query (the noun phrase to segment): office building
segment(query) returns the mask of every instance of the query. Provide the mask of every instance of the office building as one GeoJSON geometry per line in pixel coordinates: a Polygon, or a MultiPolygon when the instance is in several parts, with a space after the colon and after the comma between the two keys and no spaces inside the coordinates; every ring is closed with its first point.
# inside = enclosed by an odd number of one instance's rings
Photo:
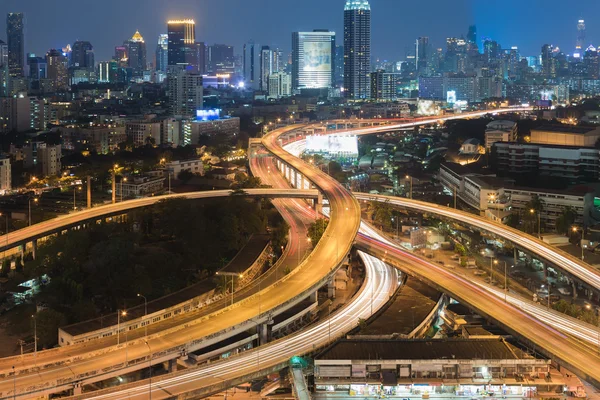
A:
{"type": "Polygon", "coordinates": [[[161,176],[143,176],[137,175],[135,176],[129,176],[120,183],[116,185],[116,197],[120,199],[130,199],[151,196],[164,191],[164,186],[165,178],[161,176]]]}
{"type": "Polygon", "coordinates": [[[7,192],[12,190],[11,175],[11,166],[10,157],[4,154],[0,154],[0,193],[5,194],[7,192]]]}
{"type": "Polygon", "coordinates": [[[160,34],[159,37],[155,57],[155,70],[158,71],[165,72],[166,74],[168,63],[168,34],[160,34]]]}
{"type": "Polygon", "coordinates": [[[251,41],[243,45],[242,63],[243,63],[242,67],[244,80],[246,87],[257,90],[260,90],[260,52],[261,46],[251,41]]]}
{"type": "Polygon", "coordinates": [[[82,69],[93,70],[95,66],[94,53],[93,47],[90,42],[86,41],[76,41],[72,47],[69,63],[69,68],[82,69]]]}
{"type": "Polygon", "coordinates": [[[207,58],[208,74],[229,74],[231,75],[235,73],[235,63],[234,50],[233,46],[222,44],[215,44],[207,47],[207,58]]]}
{"type": "Polygon", "coordinates": [[[47,78],[47,63],[45,58],[35,56],[35,54],[28,54],[27,61],[29,68],[29,77],[32,82],[47,78]]]}
{"type": "Polygon", "coordinates": [[[169,67],[168,76],[167,75],[170,111],[172,115],[185,116],[191,116],[196,115],[196,111],[203,108],[203,82],[202,75],[184,70],[181,66],[169,67]]]}
{"type": "Polygon", "coordinates": [[[143,76],[143,72],[147,69],[147,62],[146,45],[144,40],[141,34],[137,30],[133,36],[126,44],[128,50],[127,54],[128,60],[128,67],[132,69],[133,75],[137,77],[143,76]]]}
{"type": "Polygon", "coordinates": [[[196,62],[195,66],[196,66],[195,72],[199,73],[199,74],[203,75],[207,73],[207,48],[204,42],[195,42],[195,56],[196,62]]]}
{"type": "Polygon", "coordinates": [[[420,37],[416,40],[415,47],[415,53],[416,57],[415,61],[416,65],[416,71],[418,75],[429,75],[428,66],[428,61],[431,56],[431,48],[428,37],[420,37]]]}
{"type": "Polygon", "coordinates": [[[335,33],[327,30],[314,30],[311,32],[294,32],[292,35],[292,81],[294,90],[330,88],[334,86],[335,72],[335,33]]]}
{"type": "Polygon", "coordinates": [[[585,26],[585,22],[583,19],[579,19],[581,20],[578,20],[577,29],[577,37],[574,56],[576,58],[581,57],[585,44],[586,35],[585,26]]]}
{"type": "Polygon", "coordinates": [[[344,69],[344,45],[338,45],[335,47],[334,70],[334,83],[336,87],[343,87],[344,69]]]}
{"type": "Polygon", "coordinates": [[[273,49],[272,51],[269,46],[262,46],[260,52],[259,57],[260,63],[259,86],[260,91],[268,92],[269,76],[274,73],[278,72],[278,68],[275,62],[273,49]]]}
{"type": "Polygon", "coordinates": [[[186,67],[190,66],[197,69],[197,54],[195,46],[195,24],[194,20],[188,19],[183,20],[172,20],[168,21],[168,66],[181,66],[186,67]]]}
{"type": "Polygon", "coordinates": [[[161,122],[157,120],[148,119],[146,120],[127,121],[125,124],[125,131],[128,139],[133,142],[134,146],[155,145],[161,145],[161,122]]]}
{"type": "Polygon", "coordinates": [[[371,50],[371,9],[368,0],[347,0],[344,9],[344,96],[350,99],[367,99],[370,94],[371,50]]]}
{"type": "Polygon", "coordinates": [[[9,73],[11,77],[24,77],[24,72],[25,55],[24,50],[24,13],[8,13],[6,21],[7,39],[9,62],[9,73]]]}
{"type": "Polygon", "coordinates": [[[278,99],[283,97],[287,97],[291,96],[292,92],[292,80],[290,74],[283,72],[277,72],[269,75],[268,82],[268,88],[269,98],[278,99]]]}
{"type": "Polygon", "coordinates": [[[499,142],[517,142],[517,134],[518,132],[516,123],[512,121],[502,120],[491,121],[486,127],[485,136],[485,143],[486,151],[489,151],[494,143],[499,142]]]}
{"type": "Polygon", "coordinates": [[[206,120],[199,118],[184,123],[185,125],[189,125],[190,135],[190,144],[198,144],[201,136],[225,136],[231,138],[236,137],[240,131],[240,120],[238,117],[226,118],[220,118],[218,117],[214,119],[206,119],[206,120]]]}
{"type": "Polygon", "coordinates": [[[118,82],[119,74],[119,67],[117,61],[104,61],[98,63],[98,73],[97,75],[98,83],[114,83],[118,82]]]}
{"type": "Polygon", "coordinates": [[[52,83],[54,91],[58,91],[67,89],[69,85],[68,64],[68,60],[66,56],[64,56],[62,52],[56,49],[50,49],[46,55],[47,71],[47,77],[52,83]]]}
{"type": "Polygon", "coordinates": [[[9,70],[9,66],[8,45],[0,39],[0,97],[7,96],[9,91],[9,77],[10,79],[9,70]]]}
{"type": "Polygon", "coordinates": [[[554,50],[554,46],[548,44],[542,45],[541,54],[541,63],[542,73],[544,77],[551,78],[555,78],[556,74],[557,64],[553,54],[554,50]]]}

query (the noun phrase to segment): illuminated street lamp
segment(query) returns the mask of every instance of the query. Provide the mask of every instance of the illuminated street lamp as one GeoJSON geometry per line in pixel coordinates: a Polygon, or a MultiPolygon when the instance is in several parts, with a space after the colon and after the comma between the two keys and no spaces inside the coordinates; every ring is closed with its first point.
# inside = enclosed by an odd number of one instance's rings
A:
{"type": "Polygon", "coordinates": [[[413,178],[411,176],[407,175],[406,175],[405,179],[409,180],[410,184],[409,199],[412,199],[413,197],[413,178]]]}
{"type": "MultiPolygon", "coordinates": [[[[29,198],[29,214],[28,212],[29,226],[33,225],[32,224],[31,213],[31,202],[32,198],[29,198]]],[[[38,201],[38,199],[37,198],[33,198],[33,200],[36,204],[38,201]]]]}
{"type": "MultiPolygon", "coordinates": [[[[585,231],[583,227],[582,226],[581,232],[582,232],[580,244],[581,250],[581,256],[582,262],[584,259],[584,251],[583,244],[585,231]]],[[[578,232],[578,229],[575,225],[572,229],[574,233],[578,232]]]]}
{"type": "Polygon", "coordinates": [[[117,310],[118,316],[117,335],[117,345],[121,344],[120,343],[120,317],[123,316],[123,317],[127,316],[127,311],[125,310],[117,310]]]}
{"type": "Polygon", "coordinates": [[[536,209],[531,209],[529,210],[531,214],[536,214],[537,212],[538,222],[538,238],[541,239],[541,216],[540,212],[535,210],[536,209]]]}

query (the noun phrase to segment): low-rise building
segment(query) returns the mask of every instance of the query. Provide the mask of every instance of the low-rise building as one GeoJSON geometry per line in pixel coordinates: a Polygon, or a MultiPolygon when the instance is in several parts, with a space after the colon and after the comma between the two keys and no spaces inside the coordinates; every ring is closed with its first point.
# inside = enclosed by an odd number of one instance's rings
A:
{"type": "Polygon", "coordinates": [[[172,161],[165,164],[165,172],[175,178],[183,171],[188,171],[194,174],[204,175],[204,165],[201,159],[189,159],[187,160],[172,161]]]}
{"type": "Polygon", "coordinates": [[[490,122],[486,127],[485,136],[485,144],[486,150],[490,150],[493,144],[497,142],[517,142],[517,125],[514,121],[500,120],[490,122]]]}
{"type": "Polygon", "coordinates": [[[32,141],[23,146],[23,166],[28,169],[35,169],[35,171],[43,176],[56,176],[61,174],[61,169],[62,147],[60,144],[56,145],[52,145],[42,142],[32,141]]]}
{"type": "Polygon", "coordinates": [[[12,187],[11,178],[11,167],[10,156],[2,154],[0,157],[0,193],[6,193],[7,191],[11,191],[12,187]]]}
{"type": "Polygon", "coordinates": [[[132,198],[138,198],[147,196],[162,192],[164,188],[165,177],[147,176],[129,176],[131,177],[124,178],[123,181],[115,185],[116,191],[116,197],[125,199],[132,198]]]}
{"type": "Polygon", "coordinates": [[[483,149],[482,148],[481,143],[478,139],[472,138],[465,140],[461,146],[460,150],[460,154],[472,155],[475,154],[481,154],[483,149]]]}
{"type": "Polygon", "coordinates": [[[485,393],[493,393],[499,396],[535,396],[538,390],[546,392],[549,388],[562,392],[567,379],[551,366],[550,360],[537,358],[501,339],[406,340],[367,340],[351,339],[338,341],[314,358],[315,373],[315,388],[317,393],[333,393],[337,396],[364,397],[436,397],[475,396],[485,393]]]}
{"type": "Polygon", "coordinates": [[[190,144],[198,144],[200,137],[205,135],[210,136],[221,136],[234,137],[238,135],[240,131],[240,119],[236,117],[229,118],[222,118],[210,120],[195,120],[184,123],[189,126],[190,144]]]}
{"type": "Polygon", "coordinates": [[[562,146],[593,147],[600,138],[600,127],[575,126],[571,125],[551,124],[553,125],[545,125],[539,128],[531,129],[530,143],[535,144],[552,145],[557,147],[562,146]]]}

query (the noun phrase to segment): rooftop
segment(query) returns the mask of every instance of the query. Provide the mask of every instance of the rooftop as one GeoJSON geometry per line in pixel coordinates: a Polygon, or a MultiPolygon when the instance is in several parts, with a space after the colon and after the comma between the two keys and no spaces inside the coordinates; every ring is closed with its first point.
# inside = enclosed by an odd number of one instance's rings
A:
{"type": "Polygon", "coordinates": [[[344,8],[345,11],[352,10],[370,10],[370,5],[368,1],[369,0],[347,0],[347,1],[344,8]]]}
{"type": "Polygon", "coordinates": [[[547,124],[540,127],[531,129],[532,132],[547,132],[570,133],[584,134],[600,129],[596,127],[583,126],[579,126],[562,124],[547,124]]]}
{"type": "Polygon", "coordinates": [[[386,340],[354,340],[342,340],[334,344],[317,356],[314,360],[372,360],[376,361],[395,360],[433,360],[446,359],[469,360],[481,359],[486,360],[510,360],[531,358],[521,350],[500,339],[452,339],[430,340],[398,340],[394,339],[386,340]]]}

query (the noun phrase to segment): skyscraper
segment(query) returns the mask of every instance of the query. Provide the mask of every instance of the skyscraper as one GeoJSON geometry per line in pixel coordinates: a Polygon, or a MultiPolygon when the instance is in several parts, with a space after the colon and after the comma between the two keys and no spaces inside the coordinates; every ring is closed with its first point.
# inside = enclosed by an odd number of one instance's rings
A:
{"type": "Polygon", "coordinates": [[[477,45],[477,32],[476,25],[470,25],[468,29],[467,38],[467,42],[473,44],[477,45]]]}
{"type": "Polygon", "coordinates": [[[46,55],[47,71],[47,78],[53,81],[54,90],[67,89],[69,81],[68,70],[68,60],[59,49],[50,49],[46,55]]]}
{"type": "Polygon", "coordinates": [[[172,20],[168,21],[168,66],[180,65],[186,67],[191,66],[197,69],[197,52],[195,46],[195,22],[191,19],[184,20],[172,20]]]}
{"type": "Polygon", "coordinates": [[[207,47],[207,53],[208,51],[207,60],[208,72],[211,74],[233,74],[235,66],[234,47],[226,44],[215,44],[207,47]]]}
{"type": "Polygon", "coordinates": [[[94,54],[93,47],[89,41],[77,41],[73,44],[72,48],[70,60],[70,67],[74,68],[78,68],[92,70],[94,69],[94,54]]]}
{"type": "Polygon", "coordinates": [[[346,97],[352,99],[365,99],[369,97],[370,93],[370,76],[371,68],[370,64],[371,52],[371,9],[368,0],[347,0],[344,9],[344,92],[346,97]]]}
{"type": "Polygon", "coordinates": [[[251,41],[243,45],[242,64],[243,62],[243,73],[244,81],[247,87],[259,90],[260,76],[259,77],[260,70],[259,66],[260,54],[260,50],[261,46],[251,41]]]}
{"type": "Polygon", "coordinates": [[[22,77],[24,73],[24,13],[7,13],[7,39],[9,62],[9,74],[13,77],[22,77]]]}
{"type": "Polygon", "coordinates": [[[168,87],[170,109],[172,114],[190,117],[196,114],[197,110],[202,109],[203,105],[203,80],[202,75],[192,72],[186,71],[183,66],[170,66],[167,79],[168,87]]]}
{"type": "Polygon", "coordinates": [[[292,35],[292,75],[293,89],[296,90],[314,88],[328,88],[333,86],[335,69],[335,32],[331,32],[327,30],[315,30],[312,32],[294,32],[292,35]]]}
{"type": "Polygon", "coordinates": [[[416,41],[415,49],[416,61],[416,68],[418,75],[426,75],[427,69],[427,61],[430,56],[431,48],[429,42],[429,37],[419,37],[416,41]]]}
{"type": "Polygon", "coordinates": [[[136,31],[132,38],[126,43],[128,50],[128,65],[132,70],[134,76],[143,76],[143,71],[147,69],[146,54],[146,47],[144,39],[138,30],[136,31]]]}
{"type": "Polygon", "coordinates": [[[8,96],[9,86],[9,64],[8,47],[6,43],[0,40],[0,97],[8,96]]]}
{"type": "Polygon", "coordinates": [[[582,55],[585,44],[586,35],[585,30],[585,22],[582,18],[578,21],[577,28],[578,33],[577,36],[576,47],[574,56],[577,57],[583,56],[582,55]]]}
{"type": "Polygon", "coordinates": [[[155,59],[156,57],[155,63],[155,67],[156,71],[166,72],[168,64],[168,34],[160,34],[159,37],[156,52],[155,59]]]}

